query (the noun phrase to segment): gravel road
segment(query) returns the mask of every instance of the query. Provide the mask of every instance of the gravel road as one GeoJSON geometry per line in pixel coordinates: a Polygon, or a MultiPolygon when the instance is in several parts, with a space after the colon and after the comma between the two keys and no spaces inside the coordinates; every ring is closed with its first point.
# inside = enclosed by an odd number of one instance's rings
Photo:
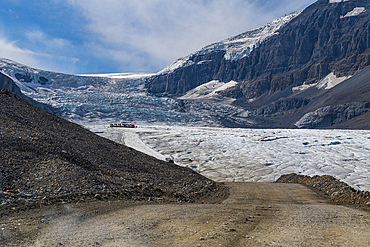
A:
{"type": "Polygon", "coordinates": [[[173,204],[153,202],[130,203],[114,202],[96,202],[58,205],[45,207],[0,218],[0,237],[2,246],[370,246],[370,210],[361,210],[357,208],[337,205],[303,185],[295,184],[255,183],[226,183],[230,190],[230,196],[224,200],[192,204],[173,204]]]}

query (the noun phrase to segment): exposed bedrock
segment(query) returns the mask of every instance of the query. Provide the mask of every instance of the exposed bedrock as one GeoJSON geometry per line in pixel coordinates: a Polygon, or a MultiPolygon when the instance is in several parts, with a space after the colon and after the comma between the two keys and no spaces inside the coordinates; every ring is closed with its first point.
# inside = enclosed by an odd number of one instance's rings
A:
{"type": "Polygon", "coordinates": [[[293,113],[293,112],[302,107],[307,105],[310,101],[311,100],[305,99],[292,98],[290,99],[285,99],[277,101],[275,101],[269,104],[263,106],[252,112],[251,115],[256,116],[260,116],[267,117],[280,115],[289,114],[293,113]]]}
{"type": "Polygon", "coordinates": [[[368,112],[370,107],[370,102],[355,102],[353,103],[349,103],[341,105],[323,107],[316,110],[316,111],[305,114],[295,125],[299,128],[320,128],[332,126],[332,125],[342,123],[346,121],[356,117],[364,114],[368,112]]]}

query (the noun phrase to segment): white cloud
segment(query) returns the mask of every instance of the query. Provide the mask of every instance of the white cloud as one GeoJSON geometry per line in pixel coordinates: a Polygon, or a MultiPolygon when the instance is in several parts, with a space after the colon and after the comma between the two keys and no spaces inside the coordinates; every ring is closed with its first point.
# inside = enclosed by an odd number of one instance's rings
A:
{"type": "Polygon", "coordinates": [[[32,31],[27,31],[26,34],[27,41],[33,43],[35,47],[39,47],[41,48],[48,53],[53,53],[58,50],[72,50],[76,49],[73,45],[71,41],[66,39],[60,38],[50,37],[40,30],[34,30],[32,31]]]}
{"type": "Polygon", "coordinates": [[[29,50],[20,48],[16,45],[16,41],[11,42],[4,38],[0,38],[0,57],[5,58],[11,58],[11,59],[24,64],[32,64],[37,65],[38,63],[36,58],[35,60],[35,53],[29,50]]]}
{"type": "MultiPolygon", "coordinates": [[[[79,59],[74,57],[64,56],[53,54],[46,53],[42,52],[32,51],[28,49],[22,48],[17,45],[18,41],[10,41],[0,35],[0,58],[7,58],[26,65],[36,68],[40,68],[46,70],[57,71],[61,72],[66,71],[72,72],[76,71],[75,65],[79,59]]],[[[58,47],[62,48],[66,46],[66,41],[61,39],[52,39],[49,43],[44,39],[40,39],[39,42],[45,46],[48,46],[51,50],[58,47]]],[[[47,37],[40,32],[38,33],[34,33],[29,37],[47,37]]]]}
{"type": "Polygon", "coordinates": [[[124,66],[131,61],[146,60],[147,64],[151,64],[159,70],[179,58],[210,44],[262,25],[287,13],[296,8],[306,6],[310,1],[306,0],[298,1],[286,1],[275,2],[276,8],[272,6],[273,1],[267,1],[269,6],[258,5],[260,1],[246,0],[205,0],[201,1],[193,0],[154,0],[143,0],[139,1],[125,0],[67,0],[72,6],[80,8],[89,23],[88,29],[96,35],[93,42],[103,50],[110,50],[102,55],[111,55],[124,66]],[[138,54],[145,57],[134,57],[138,54]],[[271,10],[266,11],[267,7],[271,10]]]}

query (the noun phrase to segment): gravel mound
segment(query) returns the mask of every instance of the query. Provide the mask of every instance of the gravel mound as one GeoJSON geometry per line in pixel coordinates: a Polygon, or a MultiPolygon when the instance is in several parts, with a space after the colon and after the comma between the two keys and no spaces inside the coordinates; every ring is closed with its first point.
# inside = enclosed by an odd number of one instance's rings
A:
{"type": "Polygon", "coordinates": [[[161,161],[130,148],[101,137],[87,130],[80,126],[69,122],[45,111],[23,100],[8,90],[0,90],[0,213],[9,209],[30,208],[59,203],[80,201],[117,199],[122,200],[147,200],[192,202],[202,199],[224,196],[228,193],[223,186],[212,181],[187,168],[161,161]]]}
{"type": "Polygon", "coordinates": [[[333,201],[337,203],[346,204],[365,205],[370,207],[370,192],[366,191],[359,191],[349,186],[345,183],[338,180],[333,177],[328,175],[320,176],[315,176],[311,177],[306,175],[300,175],[292,173],[292,174],[283,175],[275,181],[278,183],[296,183],[301,184],[312,187],[318,190],[328,197],[333,201]]]}

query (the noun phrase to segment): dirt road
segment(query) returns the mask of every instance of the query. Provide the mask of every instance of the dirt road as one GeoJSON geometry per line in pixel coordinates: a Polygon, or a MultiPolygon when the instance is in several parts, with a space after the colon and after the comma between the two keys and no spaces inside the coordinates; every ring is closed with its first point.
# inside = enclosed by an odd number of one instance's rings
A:
{"type": "Polygon", "coordinates": [[[67,204],[30,211],[9,217],[0,218],[0,246],[7,246],[190,246],[370,246],[370,212],[350,207],[335,205],[306,187],[296,184],[256,183],[229,183],[230,195],[226,200],[213,204],[160,204],[153,202],[149,202],[138,204],[127,204],[119,202],[105,202],[85,204],[67,204]]]}

